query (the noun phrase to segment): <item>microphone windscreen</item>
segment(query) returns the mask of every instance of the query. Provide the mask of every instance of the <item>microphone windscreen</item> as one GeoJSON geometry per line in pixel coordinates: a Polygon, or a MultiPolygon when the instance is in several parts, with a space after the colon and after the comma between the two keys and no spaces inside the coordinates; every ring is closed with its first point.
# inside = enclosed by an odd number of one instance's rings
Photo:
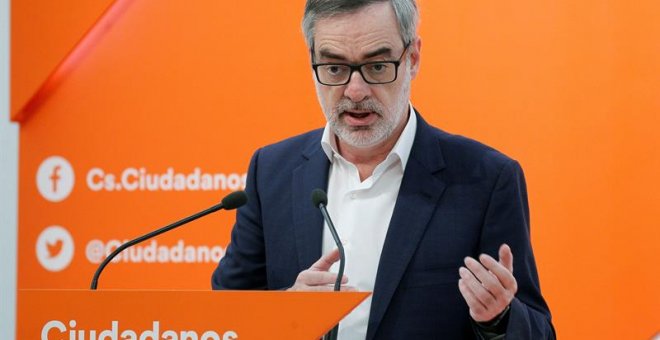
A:
{"type": "Polygon", "coordinates": [[[221,202],[224,209],[229,210],[235,209],[247,203],[248,198],[244,191],[236,191],[229,194],[223,198],[221,202]]]}
{"type": "Polygon", "coordinates": [[[321,189],[317,188],[312,191],[312,202],[314,206],[318,208],[321,203],[325,206],[327,205],[327,194],[321,189]]]}

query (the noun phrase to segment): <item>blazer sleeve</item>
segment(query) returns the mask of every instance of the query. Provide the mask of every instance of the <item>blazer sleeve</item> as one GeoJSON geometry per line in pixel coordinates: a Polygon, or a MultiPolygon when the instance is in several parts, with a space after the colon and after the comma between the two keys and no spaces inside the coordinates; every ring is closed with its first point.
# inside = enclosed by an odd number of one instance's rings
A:
{"type": "Polygon", "coordinates": [[[480,239],[481,251],[489,254],[497,258],[500,245],[505,242],[511,247],[514,259],[513,268],[518,287],[517,293],[511,304],[506,331],[506,338],[513,339],[526,339],[535,340],[556,338],[549,309],[541,294],[539,280],[531,245],[528,200],[524,175],[519,163],[510,159],[502,168],[494,186],[486,212],[482,234],[480,239]]]}
{"type": "Polygon", "coordinates": [[[248,202],[236,211],[236,223],[232,229],[231,240],[224,255],[213,274],[211,280],[212,288],[217,290],[228,289],[236,290],[251,289],[267,289],[266,264],[262,218],[257,183],[257,172],[260,150],[256,151],[251,160],[248,171],[245,190],[248,197],[248,202]]]}

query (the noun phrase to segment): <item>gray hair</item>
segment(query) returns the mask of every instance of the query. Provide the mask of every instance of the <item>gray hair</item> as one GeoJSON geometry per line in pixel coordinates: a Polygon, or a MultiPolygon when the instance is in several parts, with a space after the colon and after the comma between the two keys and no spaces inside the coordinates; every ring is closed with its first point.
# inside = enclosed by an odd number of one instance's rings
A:
{"type": "Polygon", "coordinates": [[[360,9],[372,4],[386,1],[391,4],[396,16],[399,26],[399,31],[404,44],[409,44],[415,39],[417,26],[419,19],[419,15],[415,0],[307,0],[302,25],[303,33],[307,44],[310,49],[313,49],[314,43],[314,26],[318,20],[342,14],[353,13],[360,9]]]}

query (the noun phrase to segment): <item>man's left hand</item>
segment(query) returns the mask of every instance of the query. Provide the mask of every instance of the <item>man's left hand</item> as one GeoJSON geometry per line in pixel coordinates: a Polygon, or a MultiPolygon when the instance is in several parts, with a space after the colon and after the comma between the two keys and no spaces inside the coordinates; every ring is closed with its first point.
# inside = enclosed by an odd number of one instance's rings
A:
{"type": "Polygon", "coordinates": [[[507,308],[513,299],[517,291],[517,283],[513,273],[513,255],[509,246],[504,243],[499,250],[499,262],[492,257],[486,254],[481,254],[478,261],[470,257],[465,257],[465,267],[460,267],[459,270],[460,277],[459,282],[459,289],[467,303],[469,308],[471,317],[478,322],[488,322],[494,319],[507,308]]]}

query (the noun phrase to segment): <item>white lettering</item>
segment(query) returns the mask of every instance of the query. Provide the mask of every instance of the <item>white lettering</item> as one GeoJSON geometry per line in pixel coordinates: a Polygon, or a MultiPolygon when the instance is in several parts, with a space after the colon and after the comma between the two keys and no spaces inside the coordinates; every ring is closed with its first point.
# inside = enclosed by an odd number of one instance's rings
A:
{"type": "Polygon", "coordinates": [[[105,190],[110,191],[112,191],[116,189],[115,176],[112,174],[107,174],[105,178],[104,179],[105,187],[104,185],[105,190]]]}
{"type": "Polygon", "coordinates": [[[211,175],[209,174],[203,174],[201,178],[201,190],[206,191],[214,190],[213,189],[213,180],[211,175]]]}
{"type": "Polygon", "coordinates": [[[55,328],[61,332],[59,333],[64,333],[66,330],[65,324],[61,322],[56,320],[52,320],[52,321],[47,322],[42,329],[41,334],[41,340],[48,340],[49,336],[48,335],[51,329],[55,328]]]}
{"type": "Polygon", "coordinates": [[[160,177],[160,182],[159,180],[161,190],[168,191],[172,190],[173,184],[174,171],[172,167],[168,168],[168,169],[165,174],[160,177]]]}
{"type": "Polygon", "coordinates": [[[168,248],[164,246],[160,246],[159,248],[158,246],[158,251],[157,262],[162,263],[163,263],[169,262],[169,250],[168,248]]]}
{"type": "Polygon", "coordinates": [[[148,246],[144,248],[144,261],[148,263],[151,263],[156,262],[156,241],[152,240],[148,246]]]}
{"type": "Polygon", "coordinates": [[[116,340],[118,335],[118,321],[112,321],[111,324],[111,330],[103,330],[103,331],[99,333],[98,340],[116,340]]]}
{"type": "Polygon", "coordinates": [[[199,190],[200,176],[200,172],[201,172],[199,168],[195,168],[192,174],[188,175],[187,177],[186,184],[188,189],[191,190],[199,190]]]}
{"type": "Polygon", "coordinates": [[[198,337],[197,333],[193,331],[181,331],[181,336],[180,340],[199,340],[198,337]]]}
{"type": "Polygon", "coordinates": [[[211,248],[211,261],[215,263],[217,263],[221,260],[224,255],[224,251],[221,247],[217,246],[215,246],[211,248]]]}
{"type": "Polygon", "coordinates": [[[138,168],[132,167],[125,168],[119,177],[112,173],[106,173],[102,168],[94,167],[87,172],[86,182],[89,189],[94,192],[103,191],[111,192],[124,190],[129,192],[138,191],[221,191],[229,190],[233,191],[245,188],[247,174],[231,173],[206,173],[199,167],[195,167],[192,172],[186,173],[181,173],[177,172],[170,166],[164,173],[155,173],[149,172],[147,168],[143,167],[138,168]]]}
{"type": "Polygon", "coordinates": [[[138,185],[139,185],[137,181],[138,177],[138,171],[134,168],[128,168],[123,171],[121,179],[121,184],[124,189],[128,191],[134,191],[138,189],[138,185]]]}
{"type": "MultiPolygon", "coordinates": [[[[178,240],[173,246],[163,245],[159,244],[157,240],[152,240],[145,244],[139,244],[124,250],[115,257],[111,262],[116,263],[120,262],[127,263],[217,263],[221,260],[225,253],[224,248],[220,246],[196,245],[186,245],[184,240],[178,240]]],[[[116,239],[112,239],[106,242],[96,239],[88,241],[86,255],[89,262],[96,264],[101,262],[127,240],[120,241],[116,239]]]]}
{"type": "Polygon", "coordinates": [[[178,334],[175,332],[170,330],[164,332],[163,335],[164,340],[179,340],[178,338],[178,334]]]}
{"type": "Polygon", "coordinates": [[[141,333],[139,340],[159,340],[160,336],[159,327],[160,329],[160,324],[158,321],[154,321],[153,324],[152,330],[149,330],[141,333]]]}
{"type": "MultiPolygon", "coordinates": [[[[116,249],[122,244],[119,240],[112,240],[106,244],[105,249],[106,257],[108,256],[116,249]]],[[[110,262],[115,263],[119,262],[121,258],[117,256],[110,262]]]]}
{"type": "Polygon", "coordinates": [[[200,339],[201,340],[220,340],[220,338],[218,334],[216,332],[212,331],[205,331],[207,332],[203,333],[200,339]]]}
{"type": "Polygon", "coordinates": [[[139,186],[140,190],[144,191],[145,189],[145,179],[146,169],[144,168],[140,168],[139,171],[139,186]]]}
{"type": "Polygon", "coordinates": [[[235,174],[230,174],[228,178],[228,186],[231,191],[233,191],[238,190],[241,186],[241,179],[239,175],[234,173],[235,174]]]}
{"type": "Polygon", "coordinates": [[[117,334],[119,326],[119,322],[118,321],[114,321],[113,320],[111,329],[107,329],[99,333],[99,340],[116,340],[117,338],[117,334]]]}
{"type": "Polygon", "coordinates": [[[104,173],[102,169],[98,168],[92,168],[88,173],[86,179],[87,184],[91,191],[99,191],[103,189],[102,178],[104,177],[104,173]]]}
{"type": "MultiPolygon", "coordinates": [[[[152,321],[152,329],[144,330],[136,330],[130,329],[120,330],[120,322],[116,320],[111,321],[109,329],[85,329],[75,330],[76,324],[76,320],[69,320],[69,330],[62,321],[56,320],[50,320],[42,327],[41,334],[41,340],[48,340],[50,331],[54,329],[58,330],[60,335],[69,331],[69,340],[118,340],[120,336],[122,340],[204,340],[220,340],[220,334],[213,330],[205,330],[200,337],[199,333],[193,330],[182,330],[178,331],[169,329],[162,332],[162,339],[161,336],[161,326],[159,321],[152,321]]],[[[231,330],[223,333],[222,340],[234,340],[238,339],[238,334],[231,330]]]]}
{"type": "Polygon", "coordinates": [[[126,331],[122,331],[121,335],[122,339],[123,340],[138,340],[138,337],[136,332],[132,330],[124,330],[126,331]]]}
{"type": "Polygon", "coordinates": [[[179,240],[175,246],[171,248],[170,260],[174,263],[181,263],[183,260],[183,251],[184,247],[183,240],[179,240]]]}
{"type": "Polygon", "coordinates": [[[223,340],[236,340],[238,339],[238,335],[236,332],[232,331],[226,331],[223,336],[223,340]]]}

